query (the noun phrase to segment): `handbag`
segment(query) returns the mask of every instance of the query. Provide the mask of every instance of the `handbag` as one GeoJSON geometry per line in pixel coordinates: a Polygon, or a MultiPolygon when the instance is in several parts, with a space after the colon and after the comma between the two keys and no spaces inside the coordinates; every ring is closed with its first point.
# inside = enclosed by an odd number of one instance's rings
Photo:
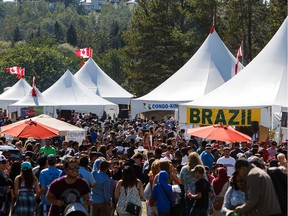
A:
{"type": "Polygon", "coordinates": [[[164,188],[162,184],[160,183],[159,183],[163,189],[166,196],[170,202],[171,208],[170,212],[170,216],[178,216],[179,214],[179,209],[177,209],[177,207],[171,199],[169,195],[165,189],[164,188]]]}
{"type": "Polygon", "coordinates": [[[126,212],[127,212],[133,215],[139,216],[140,210],[141,212],[141,207],[135,204],[130,201],[128,201],[126,208],[126,212]]]}
{"type": "MultiPolygon", "coordinates": [[[[139,206],[130,201],[128,201],[126,207],[125,211],[133,215],[139,216],[141,210],[141,206],[139,206]]],[[[125,193],[127,198],[127,192],[125,188],[125,193]]]]}

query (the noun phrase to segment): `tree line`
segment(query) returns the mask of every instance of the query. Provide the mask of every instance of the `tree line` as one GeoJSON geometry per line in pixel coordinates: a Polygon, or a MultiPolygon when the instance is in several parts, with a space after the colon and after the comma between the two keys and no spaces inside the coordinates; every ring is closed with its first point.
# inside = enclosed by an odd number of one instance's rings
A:
{"type": "Polygon", "coordinates": [[[128,5],[122,0],[110,5],[108,0],[102,4],[100,12],[90,12],[78,1],[49,1],[40,0],[36,1],[21,1],[16,4],[0,2],[0,55],[0,70],[1,76],[0,89],[14,84],[18,78],[5,72],[5,68],[17,65],[26,68],[26,78],[28,82],[32,82],[32,75],[36,75],[38,88],[43,91],[53,84],[68,69],[74,73],[80,69],[82,60],[74,56],[77,48],[91,47],[93,51],[93,58],[96,62],[109,76],[126,89],[137,96],[141,96],[152,90],[163,82],[180,68],[191,58],[207,37],[213,21],[217,32],[230,51],[235,55],[240,44],[243,40],[243,62],[246,66],[263,48],[273,36],[287,16],[287,2],[283,0],[177,0],[138,0],[136,5],[128,5]]]}

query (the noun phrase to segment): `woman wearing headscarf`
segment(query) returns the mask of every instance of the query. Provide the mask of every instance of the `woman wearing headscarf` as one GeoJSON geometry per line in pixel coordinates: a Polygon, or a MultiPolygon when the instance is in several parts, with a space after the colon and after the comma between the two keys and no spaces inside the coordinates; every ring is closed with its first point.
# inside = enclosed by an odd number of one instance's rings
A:
{"type": "Polygon", "coordinates": [[[229,178],[227,174],[227,171],[225,167],[221,167],[217,169],[218,172],[218,176],[212,181],[212,185],[215,193],[215,199],[213,203],[213,214],[214,216],[218,216],[225,215],[220,211],[221,209],[224,201],[224,197],[227,190],[229,186],[229,178]]]}
{"type": "Polygon", "coordinates": [[[152,200],[153,198],[156,202],[156,204],[158,215],[159,216],[170,216],[172,204],[173,205],[175,204],[174,197],[172,189],[172,185],[168,184],[169,175],[167,171],[161,170],[158,176],[158,180],[154,187],[152,191],[152,200]]]}

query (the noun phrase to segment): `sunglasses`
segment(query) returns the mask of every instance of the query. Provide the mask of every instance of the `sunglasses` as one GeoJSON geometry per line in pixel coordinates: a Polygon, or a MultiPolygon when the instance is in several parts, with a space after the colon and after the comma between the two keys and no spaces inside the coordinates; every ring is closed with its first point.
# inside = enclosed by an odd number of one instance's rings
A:
{"type": "Polygon", "coordinates": [[[71,170],[79,170],[80,167],[78,165],[76,166],[68,166],[68,169],[71,170]]]}

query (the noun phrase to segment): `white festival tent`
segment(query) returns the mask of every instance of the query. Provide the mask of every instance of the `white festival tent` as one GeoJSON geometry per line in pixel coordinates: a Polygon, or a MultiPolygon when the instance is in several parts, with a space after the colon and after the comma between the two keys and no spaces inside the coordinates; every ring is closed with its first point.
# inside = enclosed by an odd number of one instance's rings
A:
{"type": "Polygon", "coordinates": [[[75,110],[81,112],[91,112],[96,114],[102,116],[104,111],[111,116],[118,115],[119,111],[118,105],[117,105],[94,94],[89,91],[81,82],[77,80],[69,70],[67,70],[58,81],[56,81],[53,85],[43,92],[43,96],[50,101],[54,102],[60,110],[75,110]]]}
{"type": "MultiPolygon", "coordinates": [[[[186,110],[190,107],[213,108],[263,108],[260,115],[266,109],[268,113],[275,113],[281,111],[281,106],[285,107],[288,103],[288,94],[287,87],[288,83],[287,76],[288,71],[287,68],[287,43],[288,37],[287,32],[288,18],[286,18],[284,22],[274,36],[258,55],[238,74],[232,79],[208,94],[191,102],[179,106],[180,119],[178,120],[182,123],[185,123],[186,119],[186,110]]],[[[261,119],[262,126],[271,127],[271,114],[268,114],[268,118],[266,118],[266,123],[262,122],[262,116],[261,119]]]]}
{"type": "Polygon", "coordinates": [[[31,89],[32,88],[23,77],[20,80],[7,90],[0,95],[0,107],[7,110],[9,105],[14,103],[23,98],[31,89]]]}
{"type": "MultiPolygon", "coordinates": [[[[82,143],[82,142],[85,137],[86,133],[84,129],[78,127],[63,121],[59,120],[48,115],[43,114],[36,116],[28,119],[31,119],[33,121],[44,124],[45,125],[54,128],[58,130],[58,135],[61,136],[66,136],[67,138],[67,140],[74,140],[80,142],[78,143],[82,143]]],[[[20,124],[28,120],[26,119],[24,119],[13,124],[20,124]]]]}
{"type": "Polygon", "coordinates": [[[43,107],[43,113],[50,115],[54,115],[55,111],[55,107],[58,106],[53,102],[52,102],[43,96],[41,92],[36,88],[36,96],[32,96],[32,87],[30,87],[30,89],[28,93],[21,99],[14,103],[9,105],[8,109],[9,113],[15,112],[17,111],[19,117],[21,114],[21,107],[43,107]]]}
{"type": "Polygon", "coordinates": [[[85,63],[83,67],[74,75],[77,80],[78,80],[87,87],[90,91],[99,96],[109,101],[116,104],[130,104],[130,100],[134,96],[124,89],[106,74],[95,62],[92,58],[89,58],[85,63]]]}
{"type": "MultiPolygon", "coordinates": [[[[149,93],[139,98],[133,99],[131,101],[131,116],[133,117],[138,113],[140,113],[155,110],[175,110],[178,108],[178,104],[188,102],[196,99],[208,93],[224,83],[233,76],[235,67],[236,59],[224,44],[215,30],[209,35],[198,50],[190,59],[190,60],[168,79],[149,93]]],[[[243,67],[242,64],[239,64],[239,69],[243,67]]]]}

